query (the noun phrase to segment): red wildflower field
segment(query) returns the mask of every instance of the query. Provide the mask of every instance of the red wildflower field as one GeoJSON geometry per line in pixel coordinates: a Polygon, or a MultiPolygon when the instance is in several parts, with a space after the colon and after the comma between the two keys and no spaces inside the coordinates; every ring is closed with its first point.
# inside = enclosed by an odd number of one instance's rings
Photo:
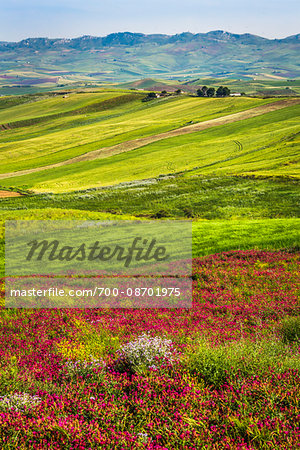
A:
{"type": "Polygon", "coordinates": [[[1,325],[0,442],[3,449],[191,449],[294,449],[300,447],[299,372],[299,254],[250,250],[224,253],[193,260],[193,308],[173,310],[163,309],[127,309],[1,310],[1,325]]]}

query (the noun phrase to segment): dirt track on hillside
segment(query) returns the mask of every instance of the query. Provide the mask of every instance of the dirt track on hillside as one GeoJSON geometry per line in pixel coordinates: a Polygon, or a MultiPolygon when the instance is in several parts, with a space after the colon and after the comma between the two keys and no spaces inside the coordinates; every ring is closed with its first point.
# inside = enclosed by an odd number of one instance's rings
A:
{"type": "Polygon", "coordinates": [[[21,194],[17,192],[9,191],[0,190],[0,199],[2,198],[17,197],[21,196],[21,194]]]}
{"type": "Polygon", "coordinates": [[[106,158],[110,156],[133,150],[160,140],[168,138],[192,133],[213,127],[227,124],[254,117],[300,103],[300,99],[296,98],[291,99],[281,100],[269,104],[260,106],[244,111],[201,122],[190,125],[166,132],[146,137],[128,141],[110,147],[106,147],[86,153],[77,157],[57,163],[41,167],[3,174],[0,174],[0,179],[11,178],[9,177],[20,176],[42,171],[48,169],[60,167],[74,163],[84,161],[90,161],[98,159],[106,158]]]}

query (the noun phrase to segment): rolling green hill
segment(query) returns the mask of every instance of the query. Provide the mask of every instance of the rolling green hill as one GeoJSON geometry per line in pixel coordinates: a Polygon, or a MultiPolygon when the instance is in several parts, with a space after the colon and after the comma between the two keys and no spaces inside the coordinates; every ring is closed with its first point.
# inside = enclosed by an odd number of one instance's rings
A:
{"type": "MultiPolygon", "coordinates": [[[[150,136],[185,126],[191,122],[196,123],[224,116],[274,102],[274,99],[229,98],[219,99],[197,98],[185,96],[176,96],[159,99],[144,104],[141,100],[146,94],[134,93],[128,94],[128,91],[105,92],[99,93],[79,94],[75,92],[71,94],[66,99],[61,96],[51,97],[43,96],[30,98],[29,103],[13,106],[0,110],[0,123],[17,118],[16,122],[10,122],[0,134],[0,155],[1,173],[13,172],[25,169],[31,169],[57,163],[92,151],[111,146],[134,139],[150,136]],[[89,103],[90,107],[96,104],[98,111],[83,111],[82,105],[89,103]],[[108,104],[108,108],[100,107],[108,104]],[[68,110],[73,107],[73,111],[68,110]]],[[[0,100],[0,104],[5,101],[5,97],[0,100]]]]}
{"type": "MultiPolygon", "coordinates": [[[[236,248],[285,248],[293,251],[297,246],[299,231],[299,98],[199,98],[189,94],[173,95],[144,102],[145,93],[123,89],[97,89],[7,97],[0,98],[0,200],[1,221],[13,219],[135,219],[194,219],[194,251],[196,256],[236,248]],[[1,193],[1,189],[20,192],[21,196],[7,197],[8,192],[1,193]]],[[[3,240],[0,235],[0,272],[4,265],[3,240]]]]}
{"type": "Polygon", "coordinates": [[[25,123],[11,123],[11,129],[3,130],[0,135],[1,149],[0,157],[2,173],[1,186],[24,186],[39,192],[61,192],[105,186],[181,172],[205,175],[216,175],[287,176],[299,177],[299,124],[297,119],[300,109],[299,100],[277,103],[281,109],[271,110],[276,103],[274,99],[228,98],[200,98],[185,96],[175,96],[142,103],[140,93],[132,94],[126,103],[121,102],[127,92],[107,93],[73,94],[66,99],[58,98],[42,98],[31,103],[7,107],[8,117],[3,108],[0,118],[9,117],[12,110],[16,117],[26,119],[25,123]],[[90,105],[97,103],[99,111],[82,113],[83,104],[90,105]],[[197,127],[211,120],[212,127],[198,131],[197,127]],[[114,100],[109,109],[101,108],[101,97],[103,103],[114,100]],[[235,119],[235,114],[244,111],[241,119],[231,123],[225,123],[235,119]],[[250,117],[257,107],[263,107],[258,117],[250,117]],[[48,114],[47,102],[56,114],[48,114]],[[136,145],[134,139],[149,138],[136,145]],[[173,129],[180,130],[175,137],[173,129]],[[44,111],[43,121],[38,120],[44,111]],[[131,141],[137,148],[129,147],[131,141]],[[77,162],[76,157],[84,160],[77,162]]]}

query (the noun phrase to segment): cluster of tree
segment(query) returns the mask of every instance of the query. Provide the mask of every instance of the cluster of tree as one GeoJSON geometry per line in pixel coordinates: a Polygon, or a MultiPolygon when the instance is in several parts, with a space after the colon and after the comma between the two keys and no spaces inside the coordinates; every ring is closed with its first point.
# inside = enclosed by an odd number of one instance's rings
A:
{"type": "Polygon", "coordinates": [[[141,100],[143,101],[141,102],[145,102],[153,100],[153,99],[157,98],[157,94],[154,92],[149,92],[145,98],[141,100]]]}
{"type": "MultiPolygon", "coordinates": [[[[166,90],[164,90],[160,92],[162,93],[149,92],[145,98],[141,101],[146,102],[152,100],[158,97],[163,97],[168,96],[173,94],[169,94],[166,90]]],[[[182,93],[181,89],[177,89],[174,93],[175,95],[179,95],[182,93]]]]}
{"type": "Polygon", "coordinates": [[[198,89],[197,92],[197,96],[202,97],[214,97],[215,93],[217,97],[225,97],[230,95],[230,89],[227,87],[220,86],[216,91],[215,88],[212,87],[208,88],[207,86],[203,86],[203,87],[198,89]]]}
{"type": "Polygon", "coordinates": [[[202,97],[213,97],[215,94],[215,88],[208,88],[207,86],[203,86],[203,87],[198,89],[197,92],[197,96],[202,97]]]}
{"type": "MultiPolygon", "coordinates": [[[[181,89],[178,89],[174,91],[174,94],[179,95],[183,92],[182,91],[181,89]]],[[[165,90],[163,90],[159,95],[161,96],[168,95],[168,92],[165,90]]],[[[170,93],[169,95],[171,95],[170,93]]]]}
{"type": "Polygon", "coordinates": [[[216,92],[216,96],[219,97],[225,97],[230,95],[230,89],[227,87],[220,86],[217,90],[216,92]]]}

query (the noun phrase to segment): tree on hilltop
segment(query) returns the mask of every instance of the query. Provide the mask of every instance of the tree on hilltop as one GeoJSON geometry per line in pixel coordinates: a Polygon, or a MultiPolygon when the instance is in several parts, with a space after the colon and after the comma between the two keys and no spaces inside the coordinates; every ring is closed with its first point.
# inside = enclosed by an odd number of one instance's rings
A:
{"type": "Polygon", "coordinates": [[[213,97],[215,94],[215,88],[211,87],[212,88],[208,88],[206,92],[207,97],[213,97]]]}
{"type": "Polygon", "coordinates": [[[225,97],[230,95],[230,89],[227,87],[220,86],[217,90],[216,92],[216,96],[219,97],[225,97]]]}
{"type": "Polygon", "coordinates": [[[216,92],[216,96],[218,97],[222,97],[223,95],[223,86],[222,86],[218,87],[218,88],[216,92]]]}
{"type": "Polygon", "coordinates": [[[196,91],[198,97],[204,97],[205,94],[204,93],[202,89],[198,89],[197,92],[196,91]]]}
{"type": "Polygon", "coordinates": [[[155,92],[149,92],[147,95],[142,101],[145,102],[152,100],[156,98],[157,98],[157,96],[155,92]]]}

